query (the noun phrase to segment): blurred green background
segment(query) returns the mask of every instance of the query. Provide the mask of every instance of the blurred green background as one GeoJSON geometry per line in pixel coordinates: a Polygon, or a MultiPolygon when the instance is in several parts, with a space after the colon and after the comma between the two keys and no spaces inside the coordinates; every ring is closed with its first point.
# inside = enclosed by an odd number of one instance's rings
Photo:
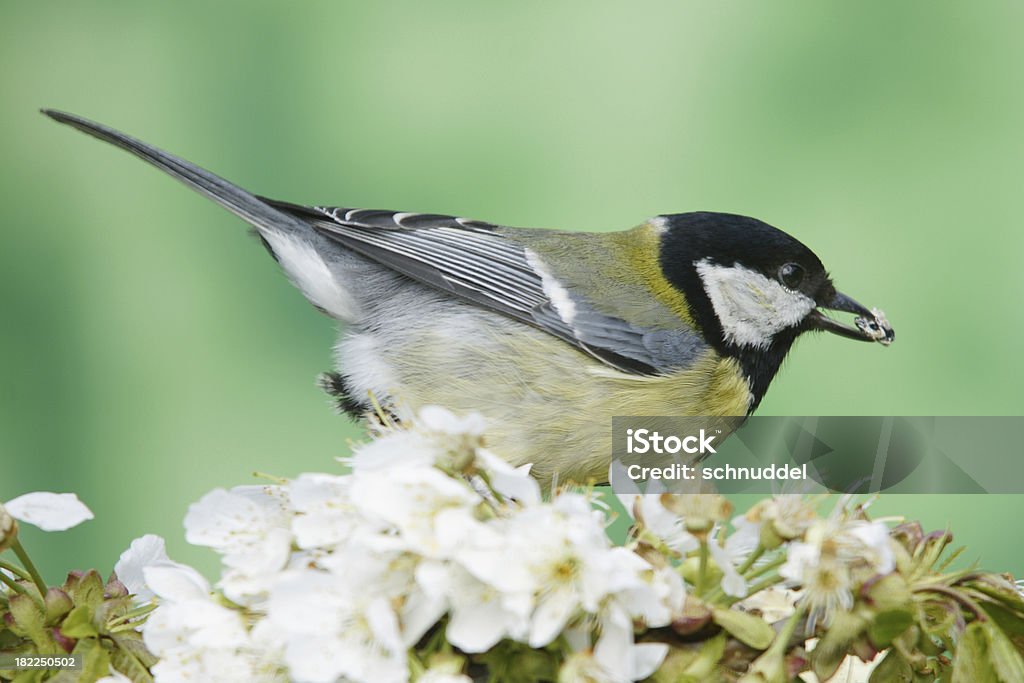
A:
{"type": "MultiPolygon", "coordinates": [[[[843,291],[886,310],[900,337],[891,349],[819,336],[801,340],[761,407],[762,414],[1021,414],[1023,238],[1017,214],[1024,158],[1021,24],[1024,6],[1016,3],[818,2],[481,3],[477,2],[288,3],[179,1],[169,2],[0,2],[0,199],[4,208],[0,277],[0,501],[31,490],[76,491],[98,518],[61,536],[26,532],[27,544],[52,580],[71,567],[95,566],[107,572],[130,539],[149,531],[167,536],[172,556],[213,572],[212,555],[184,544],[181,522],[188,504],[213,487],[248,483],[254,469],[281,474],[330,470],[360,430],[332,412],[313,379],[330,366],[334,324],[309,307],[235,218],[125,154],[41,117],[38,107],[65,109],[112,125],[208,167],[254,191],[298,202],[446,212],[515,225],[597,230],[625,228],[656,213],[706,209],[751,214],[788,230],[819,253],[843,291]]],[[[988,569],[1021,571],[1024,548],[1006,541],[1024,512],[1024,496],[886,497],[877,509],[952,528],[988,569]]]]}

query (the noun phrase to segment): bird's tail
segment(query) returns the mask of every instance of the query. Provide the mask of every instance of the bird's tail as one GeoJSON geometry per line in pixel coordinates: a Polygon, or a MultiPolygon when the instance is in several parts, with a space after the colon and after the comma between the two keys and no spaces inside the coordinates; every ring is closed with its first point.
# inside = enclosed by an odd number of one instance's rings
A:
{"type": "Polygon", "coordinates": [[[125,150],[155,166],[206,197],[216,202],[252,225],[262,234],[309,230],[307,226],[295,217],[276,209],[254,195],[222,178],[185,160],[110,128],[72,114],[43,108],[42,113],[59,122],[73,127],[125,150]]]}

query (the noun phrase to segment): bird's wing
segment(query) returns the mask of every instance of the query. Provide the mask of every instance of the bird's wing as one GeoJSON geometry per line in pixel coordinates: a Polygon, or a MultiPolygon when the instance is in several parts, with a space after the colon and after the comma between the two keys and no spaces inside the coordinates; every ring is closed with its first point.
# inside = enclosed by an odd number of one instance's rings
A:
{"type": "Polygon", "coordinates": [[[502,234],[500,227],[488,223],[443,215],[331,207],[305,207],[260,197],[276,208],[290,212],[312,223],[315,229],[336,242],[404,275],[469,302],[500,313],[540,329],[574,345],[612,367],[631,374],[656,375],[684,366],[695,354],[693,333],[655,330],[638,327],[625,320],[598,312],[582,295],[563,286],[545,268],[542,262],[527,248],[502,234]]]}

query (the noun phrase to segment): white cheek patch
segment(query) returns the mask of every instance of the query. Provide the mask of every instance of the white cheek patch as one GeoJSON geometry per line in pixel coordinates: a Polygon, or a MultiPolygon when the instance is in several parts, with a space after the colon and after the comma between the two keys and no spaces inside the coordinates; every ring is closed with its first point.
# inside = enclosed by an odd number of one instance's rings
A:
{"type": "Polygon", "coordinates": [[[723,266],[714,264],[706,259],[694,264],[723,330],[726,340],[737,345],[762,349],[769,346],[774,335],[801,322],[816,306],[814,300],[801,293],[793,291],[755,271],[739,266],[723,266]]]}
{"type": "Polygon", "coordinates": [[[359,308],[356,302],[334,277],[327,265],[311,244],[304,240],[281,233],[262,229],[260,234],[266,239],[278,261],[289,277],[311,303],[340,320],[351,321],[359,317],[359,308]]]}
{"type": "Polygon", "coordinates": [[[568,325],[572,325],[576,312],[576,306],[569,293],[561,283],[553,276],[545,265],[535,253],[528,249],[524,251],[528,263],[541,277],[543,291],[550,300],[559,317],[568,325]]]}

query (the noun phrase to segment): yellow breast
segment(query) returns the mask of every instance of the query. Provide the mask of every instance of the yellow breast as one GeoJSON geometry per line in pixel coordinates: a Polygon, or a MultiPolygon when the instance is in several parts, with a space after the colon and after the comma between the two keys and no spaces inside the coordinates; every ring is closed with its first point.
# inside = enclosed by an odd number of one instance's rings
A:
{"type": "Polygon", "coordinates": [[[425,343],[424,338],[395,354],[397,383],[390,396],[408,416],[426,404],[440,404],[456,412],[480,411],[488,421],[488,445],[499,455],[516,465],[532,463],[534,474],[541,480],[606,481],[611,457],[612,417],[633,415],[696,416],[746,415],[753,396],[737,362],[709,350],[687,369],[663,376],[636,376],[613,369],[547,334],[510,322],[499,321],[486,336],[453,336],[439,332],[435,342],[425,343]],[[500,332],[508,324],[508,335],[500,332]]]}

